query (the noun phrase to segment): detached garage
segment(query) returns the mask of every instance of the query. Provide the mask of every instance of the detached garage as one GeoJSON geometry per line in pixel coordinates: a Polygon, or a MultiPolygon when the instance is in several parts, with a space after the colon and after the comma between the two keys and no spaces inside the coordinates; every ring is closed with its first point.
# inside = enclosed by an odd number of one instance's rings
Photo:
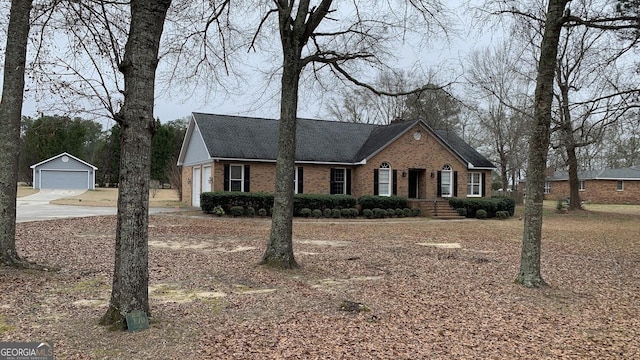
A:
{"type": "Polygon", "coordinates": [[[40,189],[84,189],[95,190],[95,175],[96,167],[65,152],[36,164],[32,165],[33,173],[33,188],[40,189]]]}

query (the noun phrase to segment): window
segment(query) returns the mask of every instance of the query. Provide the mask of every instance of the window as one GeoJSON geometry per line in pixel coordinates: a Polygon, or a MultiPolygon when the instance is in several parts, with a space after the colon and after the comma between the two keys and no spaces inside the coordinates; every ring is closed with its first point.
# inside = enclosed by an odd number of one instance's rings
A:
{"type": "Polygon", "coordinates": [[[441,174],[441,185],[440,183],[441,194],[439,194],[443,197],[451,197],[452,194],[451,189],[452,181],[451,176],[452,170],[451,172],[451,168],[449,165],[445,165],[442,169],[441,174]]]}
{"type": "Polygon", "coordinates": [[[331,174],[331,194],[346,194],[346,183],[345,185],[346,179],[346,169],[339,169],[335,168],[337,169],[332,169],[331,174]]]}
{"type": "Polygon", "coordinates": [[[467,192],[467,196],[472,197],[477,197],[481,196],[481,186],[482,188],[481,179],[481,173],[475,172],[469,172],[468,175],[467,192]]]}
{"type": "Polygon", "coordinates": [[[239,191],[239,192],[243,191],[243,181],[244,169],[242,165],[230,165],[229,187],[230,191],[239,191]]]}
{"type": "Polygon", "coordinates": [[[391,196],[391,165],[385,162],[381,164],[378,174],[378,195],[383,196],[391,196]]]}
{"type": "Polygon", "coordinates": [[[584,180],[579,180],[579,185],[578,187],[579,191],[584,191],[585,189],[585,184],[584,180]]]}
{"type": "Polygon", "coordinates": [[[623,180],[619,180],[617,181],[616,190],[619,191],[623,191],[624,189],[624,182],[623,180]]]}
{"type": "Polygon", "coordinates": [[[551,186],[550,182],[545,182],[544,185],[544,194],[550,194],[551,190],[551,186]]]}

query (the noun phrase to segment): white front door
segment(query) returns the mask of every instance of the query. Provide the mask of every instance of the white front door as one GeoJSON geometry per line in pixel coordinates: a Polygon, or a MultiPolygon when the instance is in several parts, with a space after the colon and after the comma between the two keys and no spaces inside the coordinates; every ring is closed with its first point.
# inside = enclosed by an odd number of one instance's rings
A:
{"type": "Polygon", "coordinates": [[[201,170],[198,166],[193,168],[192,181],[192,206],[200,206],[201,183],[201,170]]]}
{"type": "Polygon", "coordinates": [[[211,190],[212,184],[213,178],[212,180],[211,166],[205,166],[207,167],[203,167],[202,178],[202,192],[210,192],[211,190]]]}

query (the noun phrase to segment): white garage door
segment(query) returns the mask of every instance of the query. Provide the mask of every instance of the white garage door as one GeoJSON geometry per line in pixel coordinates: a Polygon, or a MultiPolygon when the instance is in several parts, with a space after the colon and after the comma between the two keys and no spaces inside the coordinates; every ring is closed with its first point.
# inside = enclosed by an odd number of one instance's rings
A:
{"type": "Polygon", "coordinates": [[[88,189],[88,171],[70,171],[48,170],[41,170],[41,182],[40,189],[88,189]]]}

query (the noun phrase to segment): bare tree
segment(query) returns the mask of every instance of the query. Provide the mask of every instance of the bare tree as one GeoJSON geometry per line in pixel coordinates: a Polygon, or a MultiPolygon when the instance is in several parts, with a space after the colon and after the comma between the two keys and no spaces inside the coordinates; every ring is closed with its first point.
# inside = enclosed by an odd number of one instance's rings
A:
{"type": "Polygon", "coordinates": [[[28,36],[30,28],[30,15],[32,4],[32,0],[12,0],[6,40],[5,57],[3,72],[4,76],[0,106],[0,161],[3,165],[0,171],[0,263],[13,266],[25,266],[29,264],[21,259],[17,252],[15,243],[16,225],[16,206],[18,167],[19,163],[20,137],[21,120],[25,82],[25,70],[28,36]]]}
{"type": "MultiPolygon", "coordinates": [[[[352,22],[342,19],[338,19],[340,14],[332,7],[333,0],[322,0],[313,6],[310,0],[291,1],[281,0],[273,0],[274,8],[267,10],[256,33],[256,39],[272,14],[278,18],[278,33],[282,48],[282,70],[280,100],[280,121],[272,227],[268,245],[262,259],[262,264],[285,269],[297,267],[292,248],[293,187],[296,144],[296,126],[298,106],[298,97],[301,73],[305,67],[312,65],[315,77],[323,70],[328,70],[345,81],[370,89],[379,94],[389,93],[384,91],[378,91],[373,87],[357,79],[351,71],[353,62],[359,60],[372,65],[380,63],[376,54],[382,55],[384,51],[380,47],[391,38],[400,39],[403,33],[394,30],[401,29],[408,30],[405,14],[398,17],[399,10],[391,3],[367,2],[355,2],[343,5],[346,10],[342,15],[349,14],[352,22]],[[324,20],[329,19],[330,13],[332,22],[328,24],[324,20]]],[[[408,11],[413,7],[418,7],[418,14],[426,20],[441,13],[440,3],[430,3],[428,8],[423,2],[398,2],[401,8],[408,11]]]]}
{"type": "Polygon", "coordinates": [[[117,66],[124,76],[124,103],[116,117],[122,129],[122,137],[114,272],[110,303],[107,311],[100,320],[100,324],[120,328],[125,328],[125,315],[134,310],[140,310],[150,315],[148,296],[148,219],[151,139],[155,128],[155,120],[153,116],[155,76],[158,60],[159,47],[165,19],[171,0],[148,1],[142,0],[132,0],[130,4],[131,8],[131,19],[128,37],[123,59],[117,66]]]}

